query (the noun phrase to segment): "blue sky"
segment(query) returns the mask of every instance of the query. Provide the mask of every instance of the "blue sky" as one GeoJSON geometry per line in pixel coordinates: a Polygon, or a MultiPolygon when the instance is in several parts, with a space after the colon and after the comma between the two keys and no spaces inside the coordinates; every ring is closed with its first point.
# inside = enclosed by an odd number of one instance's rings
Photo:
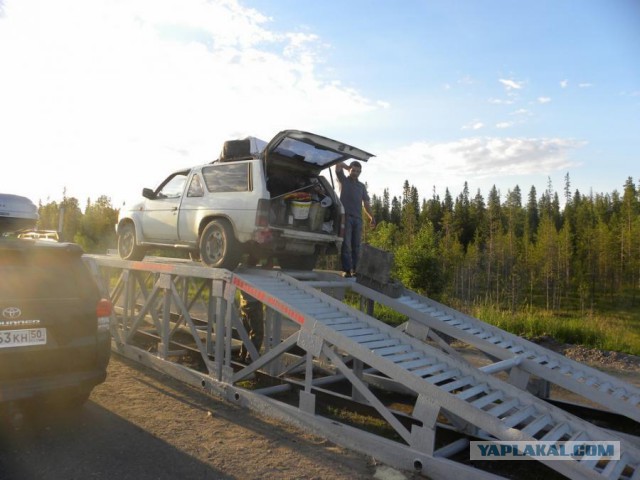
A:
{"type": "Polygon", "coordinates": [[[533,185],[541,195],[550,179],[555,190],[562,193],[567,172],[574,191],[604,193],[620,190],[628,176],[640,181],[640,3],[636,0],[437,1],[233,0],[204,2],[199,0],[0,0],[0,157],[2,161],[0,191],[26,195],[36,201],[61,200],[63,189],[83,203],[87,197],[110,196],[115,206],[147,187],[153,187],[173,170],[214,160],[224,140],[252,135],[267,140],[284,128],[307,130],[341,140],[376,154],[361,174],[373,193],[399,195],[405,180],[416,186],[422,198],[449,190],[455,197],[467,180],[472,196],[479,188],[485,199],[494,184],[503,196],[517,184],[525,195],[533,185]]]}

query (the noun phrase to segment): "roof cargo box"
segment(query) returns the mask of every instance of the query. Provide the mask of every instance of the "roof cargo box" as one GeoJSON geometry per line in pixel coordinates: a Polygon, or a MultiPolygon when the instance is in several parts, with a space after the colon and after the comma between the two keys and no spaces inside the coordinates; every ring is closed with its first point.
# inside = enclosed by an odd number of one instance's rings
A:
{"type": "Polygon", "coordinates": [[[255,137],[246,137],[245,139],[231,140],[224,142],[222,151],[219,158],[220,162],[243,160],[258,158],[266,143],[266,142],[255,137]]]}
{"type": "Polygon", "coordinates": [[[0,234],[22,230],[35,228],[38,217],[37,208],[32,201],[25,197],[9,194],[0,194],[0,234]]]}

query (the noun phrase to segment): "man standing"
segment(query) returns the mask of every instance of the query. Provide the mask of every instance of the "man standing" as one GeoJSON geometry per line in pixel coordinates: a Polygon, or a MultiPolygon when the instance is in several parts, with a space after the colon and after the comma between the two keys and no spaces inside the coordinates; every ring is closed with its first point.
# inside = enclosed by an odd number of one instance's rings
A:
{"type": "Polygon", "coordinates": [[[361,165],[358,161],[354,161],[348,166],[343,162],[336,165],[336,174],[340,187],[340,200],[345,210],[345,222],[344,239],[341,254],[342,269],[345,277],[355,276],[362,233],[362,206],[368,216],[372,227],[375,228],[375,221],[370,203],[370,199],[366,190],[366,186],[358,179],[362,169],[361,165]],[[345,169],[349,171],[348,178],[344,173],[345,169]]]}

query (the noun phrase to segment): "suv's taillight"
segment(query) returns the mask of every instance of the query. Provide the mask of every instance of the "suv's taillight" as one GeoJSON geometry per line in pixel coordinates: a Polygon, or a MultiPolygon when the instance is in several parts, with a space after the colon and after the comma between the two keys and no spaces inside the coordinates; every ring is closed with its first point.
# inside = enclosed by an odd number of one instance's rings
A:
{"type": "Polygon", "coordinates": [[[112,313],[113,309],[111,301],[107,299],[103,298],[98,301],[96,308],[97,323],[98,331],[110,331],[110,317],[112,313]]]}
{"type": "Polygon", "coordinates": [[[269,227],[269,215],[270,199],[260,199],[258,202],[258,206],[256,214],[255,225],[259,227],[269,227]]]}

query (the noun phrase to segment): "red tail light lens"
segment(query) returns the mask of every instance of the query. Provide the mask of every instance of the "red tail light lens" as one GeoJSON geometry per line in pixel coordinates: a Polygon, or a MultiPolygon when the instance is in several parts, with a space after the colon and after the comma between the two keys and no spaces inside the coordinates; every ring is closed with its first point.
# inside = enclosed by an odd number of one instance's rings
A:
{"type": "Polygon", "coordinates": [[[256,214],[255,225],[259,227],[269,227],[269,212],[270,200],[266,199],[260,199],[258,202],[258,206],[256,214]]]}
{"type": "Polygon", "coordinates": [[[102,298],[104,299],[99,300],[96,309],[96,313],[97,317],[109,317],[113,310],[112,304],[110,300],[102,298]]]}

